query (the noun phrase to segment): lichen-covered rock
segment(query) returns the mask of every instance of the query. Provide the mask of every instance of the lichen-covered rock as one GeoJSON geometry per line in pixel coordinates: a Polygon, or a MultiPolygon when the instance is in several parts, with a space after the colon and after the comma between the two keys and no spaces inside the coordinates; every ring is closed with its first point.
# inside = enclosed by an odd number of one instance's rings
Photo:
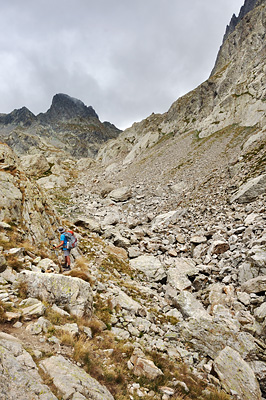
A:
{"type": "Polygon", "coordinates": [[[43,301],[63,307],[72,314],[80,317],[86,315],[91,315],[93,298],[92,297],[92,291],[89,283],[80,279],[57,274],[46,274],[28,271],[24,271],[19,274],[16,284],[18,285],[22,283],[26,285],[28,296],[41,299],[43,301]]]}
{"type": "Polygon", "coordinates": [[[262,399],[259,384],[252,369],[243,359],[238,352],[227,346],[219,353],[219,354],[215,359],[213,365],[214,369],[218,376],[221,382],[223,387],[231,394],[232,392],[237,393],[241,400],[258,400],[262,399]]]}
{"type": "Polygon", "coordinates": [[[24,350],[21,342],[12,336],[1,332],[0,337],[0,398],[4,400],[23,400],[27,399],[36,400],[57,400],[57,399],[47,386],[43,383],[38,371],[37,367],[29,353],[24,350]]]}
{"type": "Polygon", "coordinates": [[[53,356],[40,362],[40,366],[44,371],[52,380],[55,386],[63,395],[64,399],[77,398],[81,399],[82,397],[77,397],[76,395],[84,396],[85,399],[100,400],[113,400],[113,397],[110,392],[82,369],[68,361],[63,356],[59,355],[60,356],[53,356]]]}

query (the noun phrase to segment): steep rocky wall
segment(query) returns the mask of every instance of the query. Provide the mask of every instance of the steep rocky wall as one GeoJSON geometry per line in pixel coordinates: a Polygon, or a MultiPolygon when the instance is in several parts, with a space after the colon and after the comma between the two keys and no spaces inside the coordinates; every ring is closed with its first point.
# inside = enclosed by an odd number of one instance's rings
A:
{"type": "Polygon", "coordinates": [[[54,235],[54,230],[59,223],[59,219],[50,204],[47,198],[34,181],[31,181],[20,168],[19,160],[13,151],[5,144],[0,144],[0,190],[1,194],[0,201],[0,221],[11,223],[23,233],[23,238],[36,243],[47,243],[54,235]]]}

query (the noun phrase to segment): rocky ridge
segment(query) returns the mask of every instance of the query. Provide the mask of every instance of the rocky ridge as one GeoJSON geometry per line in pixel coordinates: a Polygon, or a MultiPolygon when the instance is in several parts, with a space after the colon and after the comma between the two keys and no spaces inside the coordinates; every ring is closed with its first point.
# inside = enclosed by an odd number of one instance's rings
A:
{"type": "Polygon", "coordinates": [[[47,156],[56,155],[61,158],[76,157],[94,157],[102,143],[111,138],[115,138],[119,134],[120,130],[110,123],[106,122],[102,123],[99,119],[97,114],[91,106],[87,107],[82,101],[61,93],[53,97],[52,104],[46,113],[41,113],[36,116],[25,107],[7,114],[0,114],[0,138],[14,149],[18,155],[22,155],[39,152],[47,156]]]}

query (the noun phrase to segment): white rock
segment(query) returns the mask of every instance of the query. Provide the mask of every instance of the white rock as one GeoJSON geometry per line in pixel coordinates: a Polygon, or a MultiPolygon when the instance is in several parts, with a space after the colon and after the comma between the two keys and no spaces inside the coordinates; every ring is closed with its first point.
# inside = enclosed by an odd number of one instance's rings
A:
{"type": "Polygon", "coordinates": [[[215,359],[213,365],[215,371],[218,375],[221,382],[223,386],[227,391],[229,393],[233,391],[237,393],[241,400],[248,400],[252,399],[257,400],[261,400],[261,393],[260,389],[259,384],[252,369],[250,367],[242,358],[238,352],[227,346],[223,349],[215,359]]]}

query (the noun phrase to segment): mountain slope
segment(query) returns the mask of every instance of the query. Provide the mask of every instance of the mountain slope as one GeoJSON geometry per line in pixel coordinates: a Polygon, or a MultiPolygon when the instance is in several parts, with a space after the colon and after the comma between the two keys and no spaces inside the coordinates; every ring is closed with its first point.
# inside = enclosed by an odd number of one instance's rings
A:
{"type": "Polygon", "coordinates": [[[266,121],[265,115],[266,109],[265,46],[265,3],[259,4],[242,18],[233,31],[227,38],[220,49],[215,67],[210,78],[195,89],[173,103],[168,112],[161,114],[153,114],[141,122],[124,131],[116,141],[111,141],[99,152],[99,158],[108,163],[118,157],[123,158],[125,164],[135,159],[137,155],[143,152],[167,134],[175,137],[195,131],[199,138],[207,137],[228,127],[235,124],[244,127],[256,127],[263,131],[266,121]]]}

